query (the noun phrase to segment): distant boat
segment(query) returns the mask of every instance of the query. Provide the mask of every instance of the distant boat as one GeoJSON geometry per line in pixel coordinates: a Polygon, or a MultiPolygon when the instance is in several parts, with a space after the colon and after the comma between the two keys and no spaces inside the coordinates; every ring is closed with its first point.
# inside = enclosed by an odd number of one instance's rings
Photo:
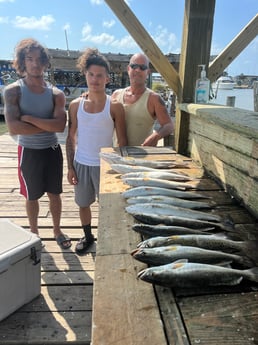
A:
{"type": "Polygon", "coordinates": [[[229,76],[222,76],[217,79],[217,80],[214,84],[214,88],[217,89],[224,89],[231,90],[236,86],[236,82],[229,76]]]}

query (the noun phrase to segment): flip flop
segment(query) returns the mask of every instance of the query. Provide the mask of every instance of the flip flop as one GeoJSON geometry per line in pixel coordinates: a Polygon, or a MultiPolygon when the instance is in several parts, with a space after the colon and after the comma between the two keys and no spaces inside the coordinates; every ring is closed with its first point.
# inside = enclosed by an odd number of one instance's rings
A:
{"type": "Polygon", "coordinates": [[[63,249],[67,249],[71,247],[72,243],[71,245],[71,239],[66,234],[62,234],[60,235],[56,238],[56,240],[57,244],[63,249]],[[68,242],[70,243],[65,243],[68,242]]]}

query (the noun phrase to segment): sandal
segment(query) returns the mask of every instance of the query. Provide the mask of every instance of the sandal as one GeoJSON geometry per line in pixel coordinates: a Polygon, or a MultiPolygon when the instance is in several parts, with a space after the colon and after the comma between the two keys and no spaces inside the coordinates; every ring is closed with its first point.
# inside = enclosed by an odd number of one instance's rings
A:
{"type": "Polygon", "coordinates": [[[91,237],[86,239],[85,237],[81,238],[77,243],[75,247],[75,250],[77,254],[82,254],[87,251],[87,250],[94,242],[94,236],[92,235],[91,237]]]}
{"type": "Polygon", "coordinates": [[[66,234],[62,234],[60,235],[56,238],[56,240],[57,244],[63,249],[67,249],[71,247],[72,243],[71,244],[71,239],[66,234]]]}

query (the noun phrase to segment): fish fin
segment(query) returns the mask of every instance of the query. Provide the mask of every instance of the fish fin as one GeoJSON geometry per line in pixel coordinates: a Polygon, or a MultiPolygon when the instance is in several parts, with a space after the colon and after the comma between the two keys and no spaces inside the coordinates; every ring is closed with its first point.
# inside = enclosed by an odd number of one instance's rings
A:
{"type": "MultiPolygon", "coordinates": [[[[243,277],[241,276],[239,277],[238,277],[234,279],[232,279],[232,281],[227,283],[227,285],[232,286],[234,286],[240,284],[243,279],[243,277]]],[[[215,286],[220,286],[223,284],[214,282],[213,283],[212,285],[215,286]]]]}
{"type": "Polygon", "coordinates": [[[216,263],[215,265],[218,266],[229,268],[231,268],[232,260],[229,260],[225,261],[221,261],[216,263]]]}

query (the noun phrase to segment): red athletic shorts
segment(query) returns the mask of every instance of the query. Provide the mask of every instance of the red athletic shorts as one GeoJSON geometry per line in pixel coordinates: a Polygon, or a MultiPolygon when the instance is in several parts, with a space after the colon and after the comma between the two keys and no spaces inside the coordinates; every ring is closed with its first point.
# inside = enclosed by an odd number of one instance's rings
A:
{"type": "Polygon", "coordinates": [[[62,194],[63,165],[63,157],[60,145],[58,145],[45,149],[31,149],[18,146],[18,175],[20,183],[20,192],[27,200],[37,200],[46,192],[54,194],[62,194]]]}

